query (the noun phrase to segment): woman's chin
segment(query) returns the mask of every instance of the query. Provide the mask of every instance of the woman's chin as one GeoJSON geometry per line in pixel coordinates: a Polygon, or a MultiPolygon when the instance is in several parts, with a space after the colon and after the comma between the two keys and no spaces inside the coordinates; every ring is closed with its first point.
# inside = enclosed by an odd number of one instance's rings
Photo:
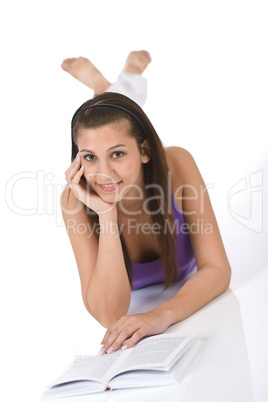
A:
{"type": "Polygon", "coordinates": [[[111,204],[118,203],[123,198],[121,194],[119,193],[108,193],[98,192],[97,195],[105,202],[111,204]]]}

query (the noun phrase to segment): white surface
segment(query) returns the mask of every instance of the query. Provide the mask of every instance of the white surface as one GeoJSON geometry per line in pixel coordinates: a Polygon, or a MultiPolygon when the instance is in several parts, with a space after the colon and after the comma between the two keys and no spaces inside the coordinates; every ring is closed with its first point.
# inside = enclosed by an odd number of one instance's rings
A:
{"type": "MultiPolygon", "coordinates": [[[[154,61],[144,75],[148,80],[149,96],[145,108],[165,145],[183,146],[192,153],[209,188],[210,195],[233,271],[230,291],[184,322],[168,330],[188,328],[211,330],[201,359],[182,396],[182,400],[243,402],[251,399],[255,402],[266,402],[268,398],[267,375],[268,370],[267,277],[267,162],[268,158],[267,141],[268,124],[267,117],[268,70],[267,51],[268,26],[267,2],[257,0],[216,2],[212,0],[186,2],[182,1],[137,0],[131,12],[124,1],[62,0],[41,2],[17,1],[1,3],[1,47],[1,133],[2,137],[1,182],[8,198],[1,198],[1,221],[2,237],[0,295],[1,315],[1,398],[6,401],[39,401],[44,386],[54,379],[73,358],[76,351],[83,349],[88,353],[98,351],[104,331],[87,313],[82,303],[79,279],[73,254],[61,217],[58,198],[65,183],[64,172],[70,164],[70,119],[79,105],[92,96],[92,92],[62,71],[60,65],[64,58],[82,55],[91,58],[111,81],[116,78],[129,51],[146,48],[151,52],[154,61]]],[[[165,400],[176,400],[177,393],[170,390],[164,392],[165,400]]]]}
{"type": "MultiPolygon", "coordinates": [[[[148,388],[142,396],[139,390],[121,390],[109,392],[102,395],[93,395],[86,397],[75,398],[77,402],[88,400],[97,401],[110,401],[133,400],[137,398],[142,401],[152,400],[161,402],[168,391],[169,400],[188,402],[192,401],[198,396],[198,400],[202,401],[237,402],[266,401],[267,393],[264,376],[260,376],[260,372],[266,373],[267,369],[268,354],[265,345],[268,333],[267,318],[262,315],[262,326],[260,323],[258,315],[250,316],[250,312],[257,311],[261,308],[263,286],[260,284],[267,282],[267,272],[264,273],[254,280],[253,286],[247,289],[247,294],[251,293],[252,300],[246,314],[241,307],[239,299],[243,300],[243,288],[237,292],[238,298],[231,289],[213,301],[208,305],[181,323],[172,326],[165,332],[170,333],[195,333],[205,342],[200,359],[194,369],[181,385],[168,389],[148,388]],[[253,400],[253,386],[255,386],[255,397],[253,400]],[[253,324],[255,329],[250,331],[253,324]],[[258,333],[261,327],[261,334],[258,333]]],[[[179,289],[180,283],[173,290],[162,292],[163,286],[159,284],[135,291],[130,312],[142,312],[154,307],[157,303],[153,295],[162,293],[161,303],[179,289]]],[[[84,336],[80,343],[79,352],[85,352],[87,342],[84,336]]],[[[245,302],[241,305],[245,308],[245,302]]]]}

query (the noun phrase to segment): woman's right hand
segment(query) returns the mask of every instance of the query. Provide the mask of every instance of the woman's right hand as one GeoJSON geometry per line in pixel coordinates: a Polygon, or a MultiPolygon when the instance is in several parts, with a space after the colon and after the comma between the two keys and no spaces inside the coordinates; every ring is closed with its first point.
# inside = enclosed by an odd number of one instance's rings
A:
{"type": "Polygon", "coordinates": [[[91,190],[89,192],[89,184],[83,180],[81,178],[84,172],[84,166],[81,166],[81,157],[79,153],[76,156],[76,157],[69,167],[65,172],[66,179],[70,187],[73,191],[76,197],[83,203],[98,214],[105,214],[114,210],[116,210],[115,203],[111,204],[106,202],[100,198],[97,194],[91,190]]]}

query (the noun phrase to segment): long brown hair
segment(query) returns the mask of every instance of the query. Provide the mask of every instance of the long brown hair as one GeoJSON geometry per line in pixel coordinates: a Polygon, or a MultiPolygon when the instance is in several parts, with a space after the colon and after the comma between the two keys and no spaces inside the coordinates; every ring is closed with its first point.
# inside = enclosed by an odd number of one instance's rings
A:
{"type": "MultiPolygon", "coordinates": [[[[170,199],[168,184],[168,176],[169,172],[164,149],[161,141],[149,119],[142,109],[133,101],[129,98],[121,94],[109,92],[105,92],[82,104],[73,116],[71,125],[72,127],[71,139],[72,143],[72,150],[71,161],[74,160],[78,151],[77,139],[79,134],[79,128],[97,128],[105,125],[119,122],[126,120],[130,123],[130,130],[129,135],[135,139],[140,152],[142,152],[141,145],[147,138],[150,151],[150,159],[148,163],[143,164],[143,171],[146,194],[148,198],[148,206],[152,216],[153,221],[159,225],[160,232],[157,236],[162,253],[162,257],[164,269],[165,285],[165,289],[173,284],[178,280],[177,263],[175,251],[176,237],[176,231],[165,229],[174,227],[174,219],[172,213],[172,208],[167,204],[170,199]],[[161,188],[164,200],[163,206],[155,187],[161,188]],[[93,107],[95,104],[102,107],[93,107]],[[157,214],[153,211],[159,211],[157,214]]],[[[133,289],[132,278],[132,266],[122,233],[119,227],[120,238],[126,267],[131,288],[133,289]]],[[[94,228],[98,228],[99,220],[97,214],[86,206],[84,206],[92,221],[94,228]]],[[[86,179],[82,176],[82,180],[86,179]]]]}

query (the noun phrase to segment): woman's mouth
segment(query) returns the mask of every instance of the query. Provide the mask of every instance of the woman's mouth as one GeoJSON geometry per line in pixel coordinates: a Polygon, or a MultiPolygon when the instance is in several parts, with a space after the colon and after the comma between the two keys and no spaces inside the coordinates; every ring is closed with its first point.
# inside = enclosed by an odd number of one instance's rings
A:
{"type": "Polygon", "coordinates": [[[115,189],[119,187],[119,186],[122,181],[115,183],[99,184],[98,185],[101,189],[102,190],[105,192],[111,192],[115,190],[115,189]]]}

